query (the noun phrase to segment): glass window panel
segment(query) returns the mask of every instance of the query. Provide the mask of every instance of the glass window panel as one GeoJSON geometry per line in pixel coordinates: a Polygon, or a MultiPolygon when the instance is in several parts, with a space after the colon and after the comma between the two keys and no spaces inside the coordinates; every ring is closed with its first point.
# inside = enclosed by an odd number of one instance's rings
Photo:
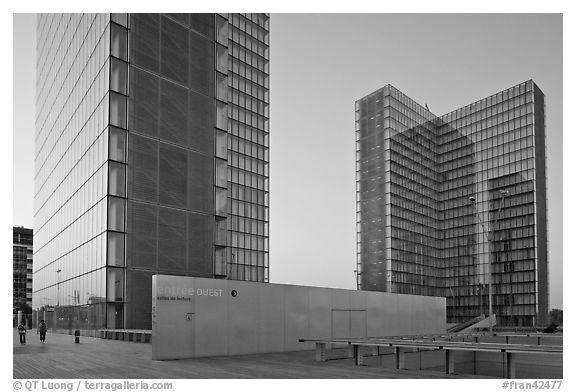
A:
{"type": "Polygon", "coordinates": [[[131,304],[126,309],[126,324],[135,329],[149,329],[151,325],[151,318],[152,312],[150,299],[152,294],[152,276],[154,272],[150,271],[126,270],[126,302],[131,304]]]}
{"type": "MultiPolygon", "coordinates": [[[[110,329],[121,329],[123,326],[123,312],[124,304],[117,304],[111,303],[109,304],[102,304],[107,306],[107,310],[106,323],[106,327],[110,329]]],[[[110,278],[107,282],[111,282],[110,278]]]]}
{"type": "Polygon", "coordinates": [[[228,49],[220,44],[216,44],[217,49],[216,68],[219,72],[224,73],[226,74],[228,70],[228,49]]]}
{"type": "Polygon", "coordinates": [[[108,174],[109,194],[116,196],[125,197],[126,194],[125,189],[125,165],[117,162],[109,161],[108,164],[109,173],[108,174]]]}
{"type": "Polygon", "coordinates": [[[215,206],[216,214],[225,216],[224,215],[226,214],[227,204],[227,191],[226,189],[218,188],[214,188],[216,189],[215,194],[215,201],[216,205],[215,206]]]}
{"type": "Polygon", "coordinates": [[[126,62],[119,60],[115,58],[110,58],[111,63],[110,86],[111,90],[118,92],[127,96],[128,65],[126,62]]]}
{"type": "Polygon", "coordinates": [[[122,128],[126,128],[126,97],[116,93],[110,91],[110,124],[122,128]]]}
{"type": "Polygon", "coordinates": [[[121,233],[112,232],[108,232],[107,243],[107,248],[108,252],[107,263],[110,266],[125,266],[124,255],[125,235],[121,233]]]}
{"type": "Polygon", "coordinates": [[[215,259],[214,274],[216,275],[225,276],[226,274],[226,249],[224,248],[216,248],[215,251],[215,259]]]}
{"type": "Polygon", "coordinates": [[[115,24],[111,24],[111,45],[110,50],[112,55],[121,59],[127,61],[128,36],[127,30],[115,24]]]}
{"type": "Polygon", "coordinates": [[[227,130],[227,121],[228,119],[227,106],[224,102],[217,101],[216,106],[216,127],[217,127],[223,130],[227,130]]]}
{"type": "Polygon", "coordinates": [[[216,158],[215,160],[216,170],[216,185],[222,187],[226,187],[227,185],[227,162],[224,160],[216,158]]]}
{"type": "Polygon", "coordinates": [[[119,268],[107,268],[107,301],[123,301],[124,297],[124,270],[119,268]]]}
{"type": "Polygon", "coordinates": [[[216,17],[217,29],[216,38],[217,42],[226,46],[228,46],[228,22],[223,18],[218,15],[216,17]]]}
{"type": "Polygon", "coordinates": [[[127,27],[128,19],[128,17],[126,13],[112,13],[111,15],[111,19],[112,21],[125,27],[127,27]]]}
{"type": "Polygon", "coordinates": [[[217,80],[217,84],[216,97],[221,100],[225,102],[227,102],[228,98],[228,80],[227,76],[217,72],[216,74],[217,80]]]}
{"type": "Polygon", "coordinates": [[[124,220],[125,200],[120,198],[112,197],[108,197],[108,229],[111,230],[123,232],[125,229],[124,220]]]}
{"type": "Polygon", "coordinates": [[[110,126],[109,129],[109,158],[121,162],[125,162],[126,142],[126,133],[124,130],[110,126]]]}
{"type": "Polygon", "coordinates": [[[216,144],[215,153],[217,157],[221,158],[226,159],[228,150],[227,147],[227,133],[220,130],[216,129],[216,144]]]}
{"type": "Polygon", "coordinates": [[[222,246],[226,246],[227,226],[227,220],[225,219],[221,219],[216,221],[215,238],[215,244],[218,245],[222,246]]]}

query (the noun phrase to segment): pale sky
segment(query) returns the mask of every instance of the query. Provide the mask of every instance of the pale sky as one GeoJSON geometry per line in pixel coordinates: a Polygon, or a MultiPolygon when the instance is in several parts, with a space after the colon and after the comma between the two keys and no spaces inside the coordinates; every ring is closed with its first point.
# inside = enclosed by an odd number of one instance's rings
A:
{"type": "MultiPolygon", "coordinates": [[[[355,158],[354,101],[389,83],[421,104],[426,103],[434,114],[440,115],[532,78],[546,95],[550,297],[550,308],[562,308],[562,113],[562,16],[558,14],[432,14],[272,14],[270,26],[270,272],[271,282],[347,288],[355,288],[355,158]]],[[[17,14],[14,18],[14,86],[14,137],[13,226],[33,227],[33,187],[35,40],[34,16],[17,14]]]]}
{"type": "Polygon", "coordinates": [[[476,14],[472,15],[330,14],[273,14],[271,20],[271,110],[270,182],[271,186],[270,241],[271,281],[348,288],[355,288],[355,160],[354,101],[389,83],[421,104],[427,103],[433,113],[441,115],[529,79],[533,79],[546,95],[548,171],[550,307],[562,307],[562,15],[504,15],[476,14]]]}

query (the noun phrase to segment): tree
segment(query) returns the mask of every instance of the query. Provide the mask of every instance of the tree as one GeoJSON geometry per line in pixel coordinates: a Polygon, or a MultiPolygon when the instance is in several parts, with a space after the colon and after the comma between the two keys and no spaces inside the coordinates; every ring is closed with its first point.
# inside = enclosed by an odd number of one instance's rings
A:
{"type": "Polygon", "coordinates": [[[13,313],[16,315],[19,309],[22,313],[23,314],[32,314],[32,307],[29,305],[25,303],[23,303],[16,305],[13,309],[13,313]]]}
{"type": "Polygon", "coordinates": [[[563,310],[559,309],[552,309],[549,313],[549,320],[551,324],[562,325],[563,323],[563,310]]]}

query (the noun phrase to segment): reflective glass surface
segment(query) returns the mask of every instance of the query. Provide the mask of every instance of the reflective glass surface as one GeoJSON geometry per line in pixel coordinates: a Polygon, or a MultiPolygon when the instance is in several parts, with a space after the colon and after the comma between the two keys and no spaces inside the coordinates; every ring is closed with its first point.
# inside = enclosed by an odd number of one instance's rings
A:
{"type": "Polygon", "coordinates": [[[110,58],[112,51],[120,58],[126,58],[126,30],[118,25],[111,27],[109,14],[39,14],[37,20],[37,62],[35,170],[35,186],[33,306],[49,323],[49,327],[61,331],[80,329],[87,333],[106,326],[105,305],[107,295],[105,274],[107,259],[108,179],[109,121],[113,119],[118,127],[125,127],[125,108],[122,104],[125,76],[116,61],[110,58]],[[111,82],[117,92],[110,93],[111,82]]]}
{"type": "MultiPolygon", "coordinates": [[[[268,76],[269,64],[268,41],[269,34],[268,30],[269,16],[265,14],[228,14],[228,116],[227,120],[228,140],[228,229],[228,245],[226,259],[228,267],[227,276],[231,279],[249,280],[264,282],[269,281],[268,232],[268,210],[269,206],[268,161],[269,134],[268,123],[268,76]]],[[[218,20],[218,29],[220,36],[226,30],[219,16],[218,20]]],[[[223,49],[219,47],[219,54],[223,54],[223,49]]]]}
{"type": "Polygon", "coordinates": [[[153,272],[261,281],[268,279],[268,14],[51,14],[38,17],[38,66],[35,201],[36,250],[34,307],[49,311],[56,329],[78,328],[92,335],[99,328],[150,328],[150,283],[153,272]]]}
{"type": "Polygon", "coordinates": [[[410,294],[446,296],[448,322],[458,323],[488,312],[488,285],[491,265],[494,308],[500,325],[532,325],[545,322],[547,311],[547,286],[536,276],[547,276],[546,216],[544,155],[543,94],[531,80],[442,116],[438,117],[389,85],[356,102],[357,178],[357,230],[359,285],[366,290],[379,290],[410,294]]]}

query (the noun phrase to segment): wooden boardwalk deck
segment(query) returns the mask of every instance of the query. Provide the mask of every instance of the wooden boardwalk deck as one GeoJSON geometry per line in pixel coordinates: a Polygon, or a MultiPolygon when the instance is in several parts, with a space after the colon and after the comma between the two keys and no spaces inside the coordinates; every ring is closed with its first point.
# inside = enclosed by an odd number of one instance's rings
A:
{"type": "MultiPolygon", "coordinates": [[[[73,336],[48,333],[45,345],[40,343],[35,331],[29,331],[26,345],[21,346],[14,330],[13,343],[13,378],[18,379],[67,379],[71,378],[100,379],[184,379],[265,378],[269,379],[300,378],[334,379],[347,378],[359,379],[364,378],[412,379],[419,378],[471,378],[476,376],[468,374],[447,376],[441,372],[430,370],[395,370],[390,367],[370,366],[353,366],[352,359],[315,363],[314,358],[314,351],[233,356],[167,361],[152,361],[151,356],[151,345],[146,344],[81,337],[81,344],[75,344],[73,336]]],[[[371,363],[370,357],[366,363],[371,363]]]]}

